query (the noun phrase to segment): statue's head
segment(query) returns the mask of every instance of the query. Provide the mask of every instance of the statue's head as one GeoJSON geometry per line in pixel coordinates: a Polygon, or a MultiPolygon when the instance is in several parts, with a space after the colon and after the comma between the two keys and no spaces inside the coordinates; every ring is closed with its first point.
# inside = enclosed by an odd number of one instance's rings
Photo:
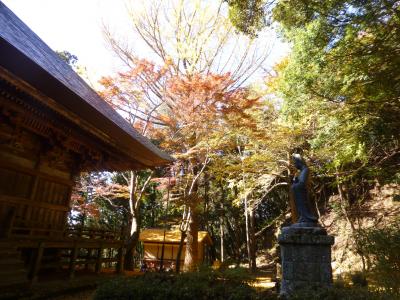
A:
{"type": "Polygon", "coordinates": [[[295,153],[294,155],[293,153],[293,159],[295,167],[300,170],[301,169],[306,166],[306,165],[300,154],[295,153]]]}

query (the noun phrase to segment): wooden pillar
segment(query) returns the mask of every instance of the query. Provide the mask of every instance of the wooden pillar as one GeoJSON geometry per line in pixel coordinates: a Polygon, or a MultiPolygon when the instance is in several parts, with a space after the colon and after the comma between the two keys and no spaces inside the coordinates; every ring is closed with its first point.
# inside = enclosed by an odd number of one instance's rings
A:
{"type": "Polygon", "coordinates": [[[28,206],[24,217],[25,221],[30,222],[31,220],[32,211],[35,206],[35,204],[34,206],[35,201],[41,201],[41,199],[38,200],[36,199],[38,186],[40,179],[40,177],[38,173],[42,162],[42,157],[41,157],[43,150],[43,145],[41,145],[40,148],[39,154],[34,166],[34,170],[35,172],[33,176],[33,180],[30,191],[29,198],[29,202],[32,204],[28,206]]]}
{"type": "Polygon", "coordinates": [[[68,227],[68,214],[70,209],[71,210],[72,209],[71,198],[73,190],[73,185],[71,184],[72,185],[68,185],[67,198],[66,196],[67,202],[68,203],[63,203],[63,205],[68,205],[69,210],[66,211],[65,212],[63,216],[62,225],[63,234],[65,235],[67,233],[68,227]]]}
{"type": "Polygon", "coordinates": [[[77,260],[78,252],[79,249],[76,242],[74,245],[74,247],[71,252],[69,267],[69,276],[71,279],[74,278],[75,274],[76,258],[77,260]]]}
{"type": "Polygon", "coordinates": [[[0,238],[9,238],[11,235],[14,221],[16,214],[16,207],[14,206],[10,206],[6,204],[1,208],[0,206],[0,238]]]}
{"type": "Polygon", "coordinates": [[[113,248],[108,248],[108,258],[109,258],[108,264],[108,268],[111,268],[112,264],[111,260],[110,259],[114,257],[113,256],[114,252],[113,254],[113,248]]]}
{"type": "Polygon", "coordinates": [[[30,270],[30,275],[31,283],[35,283],[37,280],[37,276],[40,269],[40,267],[43,255],[44,250],[44,246],[45,246],[44,242],[39,242],[39,244],[33,259],[32,262],[30,270]]]}
{"type": "Polygon", "coordinates": [[[96,273],[100,273],[101,272],[102,264],[103,248],[104,247],[100,247],[98,250],[97,257],[96,261],[95,270],[96,273]]]}
{"type": "Polygon", "coordinates": [[[93,253],[93,249],[89,248],[87,248],[87,253],[86,257],[85,270],[88,270],[89,269],[90,261],[92,258],[93,253]]]}
{"type": "Polygon", "coordinates": [[[126,250],[123,246],[118,250],[118,258],[117,269],[117,273],[122,274],[124,271],[124,262],[126,250]]]}
{"type": "MultiPolygon", "coordinates": [[[[39,175],[36,174],[34,177],[33,183],[32,186],[30,193],[29,198],[30,201],[34,201],[34,198],[35,200],[38,184],[38,183],[40,179],[39,175]]],[[[34,169],[37,170],[37,168],[34,169]]]]}

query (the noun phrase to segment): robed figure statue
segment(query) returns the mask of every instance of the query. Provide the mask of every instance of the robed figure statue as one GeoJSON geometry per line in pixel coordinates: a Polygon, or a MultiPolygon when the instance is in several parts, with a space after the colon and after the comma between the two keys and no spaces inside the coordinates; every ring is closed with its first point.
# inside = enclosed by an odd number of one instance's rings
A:
{"type": "Polygon", "coordinates": [[[293,154],[294,163],[295,167],[299,170],[299,174],[294,179],[291,188],[293,193],[296,207],[299,217],[297,223],[314,223],[314,224],[318,222],[318,218],[312,214],[309,207],[309,203],[307,187],[307,182],[309,174],[309,170],[306,164],[299,154],[293,154]]]}

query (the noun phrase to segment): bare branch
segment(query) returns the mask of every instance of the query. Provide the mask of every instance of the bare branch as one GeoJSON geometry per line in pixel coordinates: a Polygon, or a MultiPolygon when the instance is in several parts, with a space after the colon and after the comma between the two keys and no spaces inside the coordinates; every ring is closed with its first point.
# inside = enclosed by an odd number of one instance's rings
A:
{"type": "Polygon", "coordinates": [[[137,197],[138,201],[136,202],[140,202],[142,198],[144,192],[148,186],[148,185],[150,182],[153,176],[154,172],[155,171],[151,171],[149,175],[143,184],[141,189],[137,197]]]}
{"type": "Polygon", "coordinates": [[[111,206],[115,208],[122,209],[126,212],[130,212],[126,209],[126,207],[114,204],[111,199],[108,199],[110,198],[103,196],[105,195],[101,195],[101,196],[98,197],[105,200],[111,205],[111,206]]]}

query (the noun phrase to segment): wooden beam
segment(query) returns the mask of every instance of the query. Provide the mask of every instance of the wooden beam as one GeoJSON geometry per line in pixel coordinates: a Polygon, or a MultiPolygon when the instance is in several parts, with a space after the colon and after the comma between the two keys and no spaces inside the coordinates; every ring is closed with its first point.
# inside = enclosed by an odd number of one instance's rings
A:
{"type": "Polygon", "coordinates": [[[69,207],[67,206],[42,202],[37,202],[39,201],[33,202],[25,198],[10,196],[0,195],[0,202],[4,202],[18,204],[29,205],[27,206],[46,208],[59,211],[63,211],[67,212],[69,211],[69,207]]]}
{"type": "Polygon", "coordinates": [[[37,280],[38,272],[39,272],[42,259],[45,246],[45,243],[43,242],[39,242],[38,248],[36,249],[34,259],[32,260],[32,264],[30,270],[30,275],[31,283],[35,283],[37,280]]]}
{"type": "Polygon", "coordinates": [[[101,272],[103,256],[103,249],[102,247],[98,249],[97,258],[95,267],[95,271],[97,274],[101,272]]]}
{"type": "MultiPolygon", "coordinates": [[[[30,193],[29,197],[29,201],[32,202],[34,201],[36,194],[37,188],[40,178],[38,173],[37,173],[33,174],[33,182],[30,193]]],[[[41,162],[41,154],[42,150],[41,148],[37,159],[37,160],[35,164],[34,170],[37,172],[39,171],[41,162]]],[[[43,146],[39,147],[42,148],[43,146]]]]}
{"type": "MultiPolygon", "coordinates": [[[[92,259],[93,251],[94,250],[96,249],[90,248],[87,249],[86,261],[90,261],[92,259]]],[[[85,270],[88,270],[89,268],[89,263],[86,263],[85,266],[85,270]]]]}
{"type": "Polygon", "coordinates": [[[126,251],[127,250],[123,247],[121,247],[118,251],[118,258],[117,269],[117,273],[122,274],[123,274],[124,270],[124,263],[126,251]]]}
{"type": "Polygon", "coordinates": [[[59,177],[53,176],[44,172],[34,169],[28,168],[18,164],[12,163],[9,162],[4,159],[0,159],[0,166],[16,171],[26,173],[30,175],[36,176],[40,176],[39,177],[55,183],[61,184],[72,187],[74,185],[74,181],[70,179],[67,179],[59,177]]]}
{"type": "Polygon", "coordinates": [[[4,238],[8,238],[11,236],[12,228],[13,223],[16,215],[16,208],[15,206],[7,205],[0,205],[0,239],[4,238]]]}
{"type": "Polygon", "coordinates": [[[70,261],[69,266],[69,277],[70,279],[74,278],[75,274],[76,261],[77,259],[79,249],[76,243],[75,243],[74,247],[71,251],[70,261]]]}
{"type": "MultiPolygon", "coordinates": [[[[11,90],[7,89],[8,93],[34,108],[29,116],[37,122],[46,123],[53,131],[64,133],[63,128],[69,128],[69,137],[91,151],[96,150],[103,156],[108,156],[107,161],[102,161],[102,166],[96,165],[97,159],[93,160],[85,170],[103,170],[104,167],[119,170],[151,168],[169,163],[173,159],[158,149],[145,138],[139,136],[117,113],[110,115],[110,108],[104,101],[92,100],[96,102],[97,108],[93,111],[93,105],[88,103],[74,93],[67,96],[71,91],[69,88],[57,93],[57,97],[53,98],[44,95],[41,90],[33,87],[16,76],[0,65],[0,79],[13,87],[11,90]],[[42,121],[43,117],[37,118],[38,112],[45,111],[45,115],[49,117],[42,121]],[[105,106],[107,114],[99,113],[99,106],[105,106]],[[119,119],[113,121],[110,117],[119,119]],[[75,111],[78,104],[79,109],[75,111]],[[53,123],[58,123],[55,127],[53,123]]],[[[28,123],[23,127],[32,130],[28,123]]],[[[44,87],[49,87],[50,83],[46,81],[44,87]]],[[[39,76],[34,71],[36,80],[39,76]]],[[[94,92],[93,96],[98,97],[94,92]]]]}

